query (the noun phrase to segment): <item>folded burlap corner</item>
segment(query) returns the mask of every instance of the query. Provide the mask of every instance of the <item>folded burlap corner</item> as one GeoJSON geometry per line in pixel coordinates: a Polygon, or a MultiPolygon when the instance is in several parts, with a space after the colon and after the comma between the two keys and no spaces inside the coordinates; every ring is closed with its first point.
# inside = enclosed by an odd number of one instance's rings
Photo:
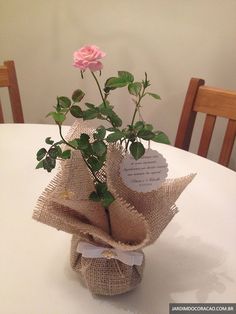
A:
{"type": "MultiPolygon", "coordinates": [[[[142,253],[141,249],[155,241],[177,212],[176,201],[185,188],[194,178],[193,174],[179,178],[166,180],[158,190],[146,193],[134,192],[124,185],[119,173],[119,166],[123,157],[123,151],[119,146],[109,145],[106,166],[100,173],[101,180],[106,173],[108,188],[115,197],[115,201],[109,206],[112,236],[108,232],[108,224],[105,211],[101,204],[88,200],[89,195],[94,189],[92,177],[82,158],[80,152],[74,150],[71,159],[62,162],[59,171],[40,197],[33,215],[34,219],[63,231],[73,234],[71,248],[71,267],[78,272],[87,286],[94,294],[111,295],[123,293],[132,289],[141,282],[144,264],[129,266],[116,259],[96,258],[85,258],[76,251],[79,241],[85,241],[97,245],[110,247],[125,251],[138,251],[142,253]]],[[[86,127],[82,124],[75,123],[68,134],[67,139],[78,137],[83,133],[92,134],[93,130],[86,127]]]]}

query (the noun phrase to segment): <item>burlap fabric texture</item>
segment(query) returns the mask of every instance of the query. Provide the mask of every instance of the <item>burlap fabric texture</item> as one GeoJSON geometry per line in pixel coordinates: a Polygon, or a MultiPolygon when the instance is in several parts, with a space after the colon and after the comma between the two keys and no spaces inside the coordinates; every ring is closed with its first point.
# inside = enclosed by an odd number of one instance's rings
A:
{"type": "MultiPolygon", "coordinates": [[[[115,201],[110,205],[109,209],[111,222],[112,236],[108,232],[108,223],[104,208],[100,203],[88,200],[89,195],[94,189],[92,176],[78,151],[73,152],[71,159],[62,162],[58,172],[39,198],[33,214],[33,218],[43,223],[72,234],[71,253],[71,266],[80,276],[92,293],[100,295],[112,295],[124,293],[134,288],[141,282],[143,271],[144,263],[140,266],[129,266],[115,259],[97,258],[84,258],[76,250],[79,241],[83,240],[96,245],[111,247],[126,251],[135,251],[142,252],[142,248],[154,242],[172,219],[177,212],[176,201],[187,185],[192,181],[194,174],[179,178],[166,180],[158,190],[146,193],[140,193],[132,191],[123,183],[119,173],[119,168],[123,155],[123,150],[115,145],[109,145],[106,166],[99,173],[101,181],[106,177],[108,188],[115,197],[115,201]]],[[[79,137],[81,133],[92,134],[93,130],[80,123],[75,123],[67,136],[67,140],[79,137]]]]}

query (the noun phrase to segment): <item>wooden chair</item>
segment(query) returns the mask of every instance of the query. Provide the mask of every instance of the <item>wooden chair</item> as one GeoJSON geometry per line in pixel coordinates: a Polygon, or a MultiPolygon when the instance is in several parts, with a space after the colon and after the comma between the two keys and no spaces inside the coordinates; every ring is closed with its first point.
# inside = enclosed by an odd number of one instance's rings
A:
{"type": "MultiPolygon", "coordinates": [[[[24,120],[22,108],[20,96],[17,80],[15,68],[14,61],[5,61],[3,65],[0,65],[0,87],[7,87],[9,92],[10,101],[12,110],[13,117],[13,121],[16,123],[24,123],[24,120]]],[[[2,112],[1,100],[0,102],[0,123],[4,123],[3,110],[2,112]]]]}
{"type": "Polygon", "coordinates": [[[236,92],[206,86],[204,80],[196,78],[192,78],[189,85],[182,111],[175,142],[175,146],[185,150],[189,150],[190,143],[197,112],[201,112],[206,114],[205,122],[204,125],[197,154],[204,157],[207,157],[207,155],[216,119],[217,116],[227,118],[228,122],[218,162],[224,166],[228,166],[234,143],[236,132],[236,92]]]}

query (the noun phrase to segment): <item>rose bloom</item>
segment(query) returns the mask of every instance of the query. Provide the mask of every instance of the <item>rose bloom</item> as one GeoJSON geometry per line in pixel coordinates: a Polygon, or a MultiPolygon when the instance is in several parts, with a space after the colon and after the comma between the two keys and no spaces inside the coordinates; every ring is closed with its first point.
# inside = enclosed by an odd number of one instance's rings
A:
{"type": "Polygon", "coordinates": [[[100,71],[103,67],[102,63],[99,60],[105,56],[106,54],[97,47],[98,46],[92,45],[86,45],[79,49],[80,50],[75,51],[73,55],[74,61],[73,65],[81,70],[86,70],[87,68],[94,72],[95,71],[100,71]]]}

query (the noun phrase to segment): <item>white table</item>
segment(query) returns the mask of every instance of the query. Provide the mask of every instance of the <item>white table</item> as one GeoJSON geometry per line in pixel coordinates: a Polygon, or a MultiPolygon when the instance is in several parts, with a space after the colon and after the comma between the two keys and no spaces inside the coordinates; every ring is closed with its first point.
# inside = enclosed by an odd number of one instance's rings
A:
{"type": "MultiPolygon", "coordinates": [[[[176,177],[197,171],[197,176],[176,202],[180,210],[155,244],[145,249],[146,265],[142,284],[135,290],[127,294],[114,297],[93,297],[87,289],[82,286],[76,273],[72,271],[69,264],[70,236],[33,220],[31,216],[38,196],[56,172],[49,174],[42,170],[35,170],[35,153],[43,144],[47,136],[58,137],[57,127],[53,125],[29,125],[6,124],[0,126],[0,142],[1,146],[0,163],[1,183],[0,238],[0,313],[5,314],[114,314],[118,313],[167,314],[170,302],[236,302],[236,173],[222,166],[193,154],[166,145],[158,144],[154,145],[168,160],[170,169],[169,176],[176,177]]],[[[69,127],[65,127],[65,133],[69,127]]]]}

